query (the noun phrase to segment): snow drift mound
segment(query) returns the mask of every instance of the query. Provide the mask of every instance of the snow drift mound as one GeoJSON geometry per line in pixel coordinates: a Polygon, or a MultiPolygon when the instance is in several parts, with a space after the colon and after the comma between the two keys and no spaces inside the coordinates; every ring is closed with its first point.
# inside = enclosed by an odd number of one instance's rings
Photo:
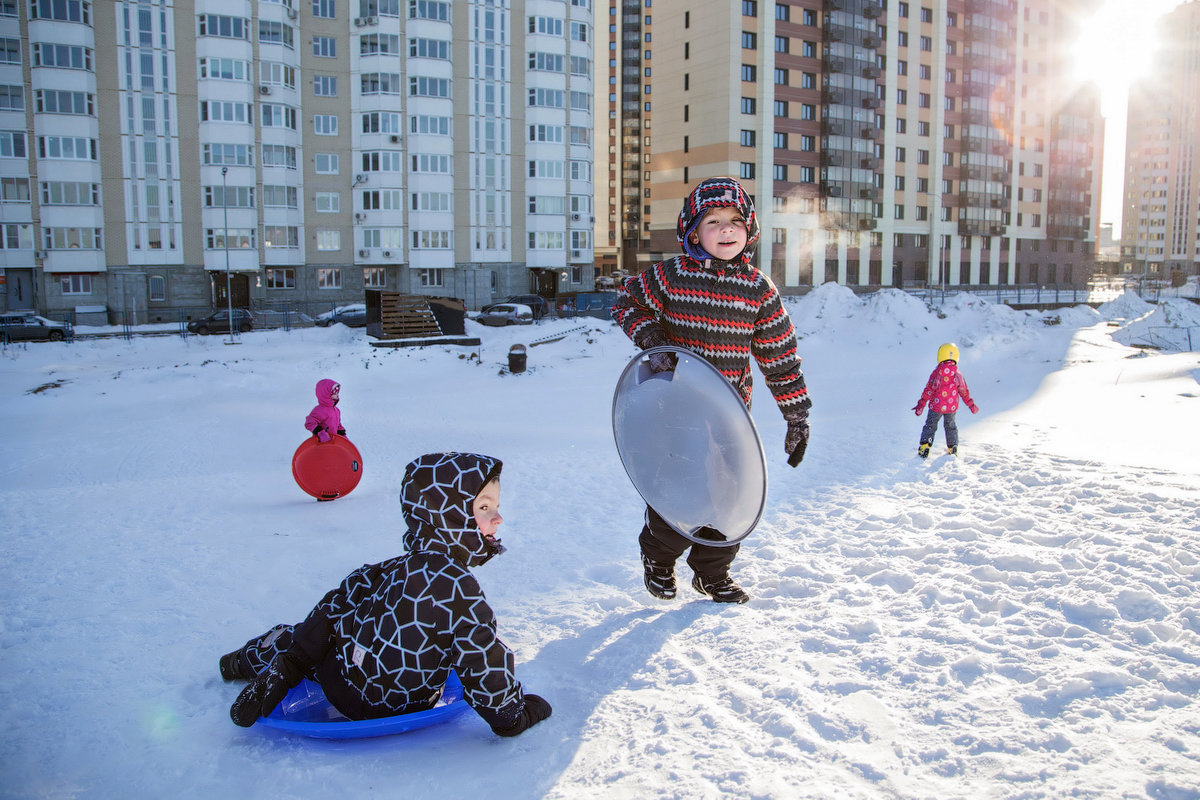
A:
{"type": "Polygon", "coordinates": [[[1133,291],[1128,289],[1119,298],[1099,306],[1098,311],[1105,320],[1135,320],[1151,312],[1155,307],[1144,301],[1133,291]]]}
{"type": "Polygon", "coordinates": [[[1120,343],[1129,346],[1149,347],[1170,352],[1200,351],[1200,307],[1185,299],[1173,298],[1162,301],[1157,307],[1144,303],[1151,312],[1140,316],[1114,332],[1111,338],[1120,343]]]}

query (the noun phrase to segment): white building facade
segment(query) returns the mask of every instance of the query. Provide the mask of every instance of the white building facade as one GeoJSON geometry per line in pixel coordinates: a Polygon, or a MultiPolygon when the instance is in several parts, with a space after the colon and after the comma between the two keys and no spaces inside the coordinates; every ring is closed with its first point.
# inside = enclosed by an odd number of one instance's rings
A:
{"type": "Polygon", "coordinates": [[[0,309],[33,309],[57,318],[102,306],[110,322],[174,321],[227,305],[318,311],[363,299],[366,288],[458,298],[471,309],[510,294],[536,292],[548,297],[592,287],[592,14],[589,0],[181,0],[0,0],[0,224],[4,224],[0,309]]]}

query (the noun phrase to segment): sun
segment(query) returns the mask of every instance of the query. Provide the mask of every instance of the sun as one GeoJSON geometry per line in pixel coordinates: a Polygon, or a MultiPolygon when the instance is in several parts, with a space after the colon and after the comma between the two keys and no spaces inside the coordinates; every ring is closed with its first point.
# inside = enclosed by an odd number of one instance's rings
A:
{"type": "Polygon", "coordinates": [[[1091,16],[1082,22],[1080,35],[1073,49],[1075,60],[1075,78],[1082,82],[1094,82],[1100,87],[1102,102],[1102,112],[1107,116],[1123,115],[1129,88],[1137,79],[1147,74],[1159,44],[1155,27],[1159,17],[1179,4],[1180,0],[1107,0],[1091,16]]]}

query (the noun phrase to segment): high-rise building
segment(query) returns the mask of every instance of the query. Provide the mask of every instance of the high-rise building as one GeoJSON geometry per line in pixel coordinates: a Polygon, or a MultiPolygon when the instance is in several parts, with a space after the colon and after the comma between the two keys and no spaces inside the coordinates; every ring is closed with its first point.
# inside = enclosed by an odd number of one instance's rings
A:
{"type": "Polygon", "coordinates": [[[599,194],[598,255],[605,246],[638,251],[613,253],[608,263],[646,264],[676,252],[675,223],[682,199],[696,182],[717,174],[738,177],[754,196],[764,232],[758,261],[782,288],[802,289],[830,281],[861,286],[1051,283],[1083,280],[1094,258],[1103,138],[1098,89],[1069,81],[1068,49],[1075,41],[1077,21],[1092,3],[1018,0],[791,0],[696,4],[609,0],[609,192],[599,194]],[[626,222],[635,217],[641,227],[635,238],[626,222]],[[639,85],[635,96],[625,85],[633,75],[639,85]],[[635,162],[639,194],[631,192],[635,162]]]}
{"type": "Polygon", "coordinates": [[[1122,226],[1120,239],[1122,272],[1157,279],[1168,279],[1200,274],[1200,2],[1190,1],[1165,14],[1160,23],[1161,50],[1149,74],[1129,89],[1122,226]]]}
{"type": "Polygon", "coordinates": [[[549,295],[592,287],[593,17],[590,0],[246,0],[0,0],[0,272],[4,277],[0,308],[33,308],[56,315],[98,304],[142,321],[226,306],[226,286],[234,306],[315,306],[360,300],[368,288],[461,297],[471,309],[508,294],[535,292],[549,295]]]}

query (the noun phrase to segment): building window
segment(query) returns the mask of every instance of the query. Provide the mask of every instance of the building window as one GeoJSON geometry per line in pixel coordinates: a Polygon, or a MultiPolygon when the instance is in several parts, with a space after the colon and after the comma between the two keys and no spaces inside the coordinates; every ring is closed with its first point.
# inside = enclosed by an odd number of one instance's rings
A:
{"type": "MultiPolygon", "coordinates": [[[[60,290],[65,295],[92,295],[92,275],[84,273],[78,274],[64,274],[59,277],[60,290]]],[[[151,292],[151,299],[163,299],[162,297],[157,298],[153,296],[154,287],[153,278],[158,277],[161,282],[161,277],[152,275],[150,284],[151,292]]]]}
{"type": "Polygon", "coordinates": [[[747,31],[742,31],[742,48],[752,50],[757,49],[757,37],[756,33],[747,31]]]}
{"type": "Polygon", "coordinates": [[[789,138],[787,132],[774,132],[773,137],[773,148],[779,150],[788,150],[788,144],[789,138]]]}
{"type": "Polygon", "coordinates": [[[336,37],[313,36],[313,55],[317,57],[336,58],[336,37]]]}
{"type": "Polygon", "coordinates": [[[337,76],[317,75],[314,79],[313,87],[315,96],[337,97],[337,76]]]}
{"type": "Polygon", "coordinates": [[[199,35],[228,38],[248,39],[248,21],[244,18],[211,14],[199,15],[199,35]]]}
{"type": "Polygon", "coordinates": [[[815,136],[811,135],[801,135],[800,139],[801,143],[801,151],[811,152],[815,150],[815,136]]]}
{"type": "Polygon", "coordinates": [[[315,210],[319,213],[336,213],[340,211],[340,196],[339,192],[319,191],[315,193],[315,210]]]}
{"type": "Polygon", "coordinates": [[[741,114],[754,115],[756,112],[756,99],[752,97],[741,97],[740,102],[741,114]]]}
{"type": "Polygon", "coordinates": [[[317,153],[315,156],[315,172],[318,174],[339,174],[339,154],[333,153],[317,153]]]}
{"type": "Polygon", "coordinates": [[[816,120],[816,106],[813,104],[808,104],[806,103],[801,105],[801,119],[806,120],[816,120]]]}
{"type": "Polygon", "coordinates": [[[314,120],[314,133],[317,135],[337,135],[338,131],[338,117],[335,115],[315,115],[314,120]]]}
{"type": "Polygon", "coordinates": [[[313,17],[332,19],[336,18],[336,0],[312,0],[312,13],[313,17]]]}
{"type": "Polygon", "coordinates": [[[754,82],[757,78],[756,66],[751,64],[741,64],[741,80],[745,82],[754,82]]]}
{"type": "Polygon", "coordinates": [[[317,289],[338,289],[342,288],[342,270],[339,268],[317,268],[317,289]]]}
{"type": "Polygon", "coordinates": [[[756,146],[756,131],[752,130],[742,129],[740,132],[740,145],[746,147],[752,147],[756,146]]]}
{"type": "Polygon", "coordinates": [[[773,180],[778,181],[785,182],[788,180],[787,176],[788,174],[787,165],[778,164],[774,164],[772,170],[773,180]]]}
{"type": "Polygon", "coordinates": [[[782,118],[787,118],[789,113],[789,108],[788,101],[779,100],[775,100],[773,104],[774,110],[774,116],[782,118]]]}
{"type": "Polygon", "coordinates": [[[316,247],[318,251],[337,251],[341,249],[341,243],[340,238],[341,234],[340,230],[323,230],[316,230],[316,247]]]}
{"type": "Polygon", "coordinates": [[[275,248],[294,249],[299,247],[299,239],[298,226],[265,225],[263,229],[263,239],[265,248],[275,248]]]}
{"type": "Polygon", "coordinates": [[[800,169],[800,182],[805,183],[815,183],[815,168],[810,166],[802,166],[800,169]]]}
{"type": "Polygon", "coordinates": [[[295,268],[266,268],[266,289],[296,289],[295,268]]]}
{"type": "Polygon", "coordinates": [[[382,289],[386,287],[386,269],[378,267],[367,267],[363,269],[363,280],[364,288],[373,289],[382,289]]]}
{"type": "Polygon", "coordinates": [[[755,178],[755,164],[750,162],[740,162],[739,167],[739,178],[749,180],[755,178]]]}
{"type": "Polygon", "coordinates": [[[258,41],[262,44],[279,44],[289,49],[294,48],[294,28],[281,22],[266,21],[260,19],[258,29],[258,41]]]}

